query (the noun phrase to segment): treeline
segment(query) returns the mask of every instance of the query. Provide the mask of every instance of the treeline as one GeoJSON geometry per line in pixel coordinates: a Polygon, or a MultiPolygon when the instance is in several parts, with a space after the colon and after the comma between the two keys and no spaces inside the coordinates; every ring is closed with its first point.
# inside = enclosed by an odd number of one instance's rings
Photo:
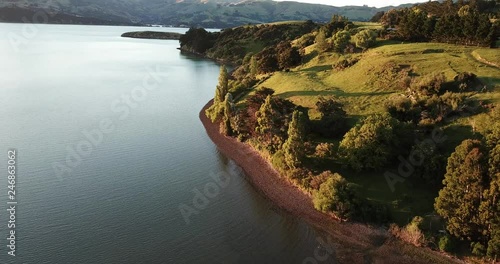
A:
{"type": "MultiPolygon", "coordinates": [[[[261,52],[265,48],[276,47],[279,43],[288,42],[297,38],[316,29],[318,25],[311,21],[307,21],[300,23],[266,24],[251,26],[245,26],[225,29],[220,32],[208,32],[204,29],[200,28],[190,28],[180,40],[181,49],[203,54],[209,57],[214,58],[238,65],[242,64],[244,58],[250,51],[254,54],[261,52]]],[[[269,50],[264,52],[271,52],[269,50]]]]}
{"type": "Polygon", "coordinates": [[[433,41],[467,45],[494,46],[498,36],[499,23],[494,21],[494,14],[489,12],[495,11],[496,1],[459,1],[456,3],[450,0],[442,3],[437,2],[433,2],[417,5],[411,8],[397,9],[390,10],[382,15],[378,14],[376,18],[380,17],[379,21],[388,28],[388,38],[411,41],[422,42],[433,41]]]}

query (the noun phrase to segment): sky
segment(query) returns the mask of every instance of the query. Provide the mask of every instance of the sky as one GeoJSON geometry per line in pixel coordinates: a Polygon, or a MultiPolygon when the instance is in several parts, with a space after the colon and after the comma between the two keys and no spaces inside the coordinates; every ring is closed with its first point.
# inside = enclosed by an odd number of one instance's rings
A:
{"type": "MultiPolygon", "coordinates": [[[[371,7],[373,6],[378,7],[390,6],[391,5],[396,6],[401,4],[412,3],[422,2],[426,2],[429,0],[372,0],[287,0],[290,1],[294,1],[308,3],[312,3],[330,5],[335,6],[358,5],[358,6],[367,5],[371,7]]],[[[283,0],[274,0],[277,1],[285,1],[283,0]]]]}

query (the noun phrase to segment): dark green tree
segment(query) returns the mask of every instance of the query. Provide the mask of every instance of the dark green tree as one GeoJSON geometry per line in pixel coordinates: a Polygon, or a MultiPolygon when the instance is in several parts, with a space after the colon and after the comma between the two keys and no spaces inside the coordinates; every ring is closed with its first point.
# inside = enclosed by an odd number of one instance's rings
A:
{"type": "Polygon", "coordinates": [[[216,91],[214,99],[214,104],[224,102],[226,96],[229,90],[228,87],[228,74],[227,69],[224,65],[220,67],[220,72],[217,86],[216,87],[216,91]]]}
{"type": "Polygon", "coordinates": [[[223,101],[224,115],[221,124],[221,131],[224,135],[228,136],[232,136],[233,134],[233,130],[231,124],[232,115],[233,109],[233,99],[231,93],[227,93],[224,102],[223,101]]]}
{"type": "Polygon", "coordinates": [[[443,182],[444,187],[439,193],[434,205],[437,213],[445,219],[447,230],[454,236],[471,241],[482,241],[487,240],[486,234],[488,229],[486,225],[489,217],[487,212],[483,212],[485,199],[484,195],[489,186],[489,182],[486,167],[487,163],[485,151],[480,141],[474,140],[465,140],[458,146],[449,158],[445,178],[443,182]]]}
{"type": "Polygon", "coordinates": [[[320,115],[320,119],[319,123],[315,126],[315,130],[320,134],[325,137],[333,137],[337,136],[345,131],[347,113],[343,109],[343,105],[337,98],[333,97],[320,97],[316,104],[316,108],[320,115]]]}
{"type": "Polygon", "coordinates": [[[216,90],[214,98],[213,103],[206,111],[206,115],[210,118],[212,122],[214,122],[223,117],[224,111],[224,101],[229,89],[228,86],[228,75],[227,70],[225,66],[221,66],[219,78],[219,81],[216,87],[216,90]]]}
{"type": "Polygon", "coordinates": [[[300,166],[305,156],[305,149],[304,145],[305,135],[305,123],[304,114],[296,109],[293,113],[291,122],[289,123],[288,130],[288,137],[283,146],[284,159],[286,164],[290,169],[294,169],[300,166]]]}
{"type": "Polygon", "coordinates": [[[301,56],[297,48],[293,47],[289,41],[285,41],[278,44],[277,49],[276,48],[278,56],[277,54],[278,65],[280,70],[291,68],[300,64],[301,60],[301,56]]]}

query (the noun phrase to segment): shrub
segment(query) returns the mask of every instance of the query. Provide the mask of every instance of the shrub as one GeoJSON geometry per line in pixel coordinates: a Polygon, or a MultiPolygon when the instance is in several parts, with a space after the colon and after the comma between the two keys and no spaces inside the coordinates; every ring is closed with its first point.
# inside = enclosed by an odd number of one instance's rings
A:
{"type": "Polygon", "coordinates": [[[333,156],[335,147],[333,143],[321,143],[317,145],[315,151],[315,155],[320,158],[330,158],[333,156]]]}
{"type": "Polygon", "coordinates": [[[374,31],[369,29],[365,29],[353,36],[353,39],[357,47],[361,48],[365,50],[371,47],[375,44],[377,35],[378,34],[374,31]]]}
{"type": "Polygon", "coordinates": [[[330,171],[325,171],[318,175],[314,176],[313,176],[310,182],[310,187],[315,190],[319,190],[320,186],[325,182],[332,176],[330,171]]]}
{"type": "Polygon", "coordinates": [[[451,237],[448,235],[447,235],[440,237],[438,245],[440,250],[444,252],[448,252],[451,253],[453,252],[455,248],[455,244],[451,237]]]}
{"type": "Polygon", "coordinates": [[[476,255],[477,256],[485,256],[486,252],[486,248],[479,242],[472,242],[471,244],[472,254],[476,255]]]}
{"type": "Polygon", "coordinates": [[[422,95],[427,95],[427,96],[431,95],[438,94],[442,91],[442,87],[446,80],[444,73],[435,73],[419,78],[415,79],[411,84],[409,89],[411,94],[422,95]]]}
{"type": "Polygon", "coordinates": [[[331,174],[326,181],[321,184],[319,190],[313,192],[313,199],[314,207],[318,210],[324,212],[332,212],[341,218],[350,218],[353,213],[354,205],[353,203],[354,193],[349,183],[340,175],[336,173],[326,172],[331,174]]]}
{"type": "Polygon", "coordinates": [[[403,228],[396,225],[391,225],[390,232],[396,237],[406,242],[414,245],[418,247],[425,245],[426,241],[423,233],[420,228],[421,223],[423,222],[423,217],[417,216],[413,218],[412,222],[403,228]]]}
{"type": "Polygon", "coordinates": [[[346,30],[341,30],[334,34],[332,38],[332,43],[333,49],[337,52],[343,52],[346,48],[351,38],[350,33],[346,30]]]}
{"type": "Polygon", "coordinates": [[[334,69],[339,70],[343,70],[352,66],[356,64],[359,60],[358,58],[347,58],[343,57],[343,58],[337,61],[333,66],[334,69]]]}
{"type": "Polygon", "coordinates": [[[272,157],[271,164],[272,162],[273,167],[281,173],[283,173],[287,168],[285,161],[284,153],[282,150],[278,150],[272,157]]]}

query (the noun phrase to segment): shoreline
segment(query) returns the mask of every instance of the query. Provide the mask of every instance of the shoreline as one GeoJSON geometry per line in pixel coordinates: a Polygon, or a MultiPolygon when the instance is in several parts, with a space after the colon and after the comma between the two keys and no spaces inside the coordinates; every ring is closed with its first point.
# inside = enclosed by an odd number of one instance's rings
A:
{"type": "Polygon", "coordinates": [[[210,100],[201,110],[199,117],[209,137],[214,143],[222,154],[236,162],[244,171],[249,181],[256,189],[276,206],[295,216],[304,220],[318,230],[329,235],[335,251],[335,261],[340,263],[427,263],[431,261],[435,263],[460,263],[455,259],[444,256],[427,248],[417,248],[392,237],[387,230],[380,227],[375,227],[353,222],[345,222],[341,223],[332,215],[319,212],[314,208],[311,197],[283,178],[253,147],[234,138],[225,136],[219,132],[219,124],[211,122],[205,115],[205,111],[214,101],[210,100]]]}

